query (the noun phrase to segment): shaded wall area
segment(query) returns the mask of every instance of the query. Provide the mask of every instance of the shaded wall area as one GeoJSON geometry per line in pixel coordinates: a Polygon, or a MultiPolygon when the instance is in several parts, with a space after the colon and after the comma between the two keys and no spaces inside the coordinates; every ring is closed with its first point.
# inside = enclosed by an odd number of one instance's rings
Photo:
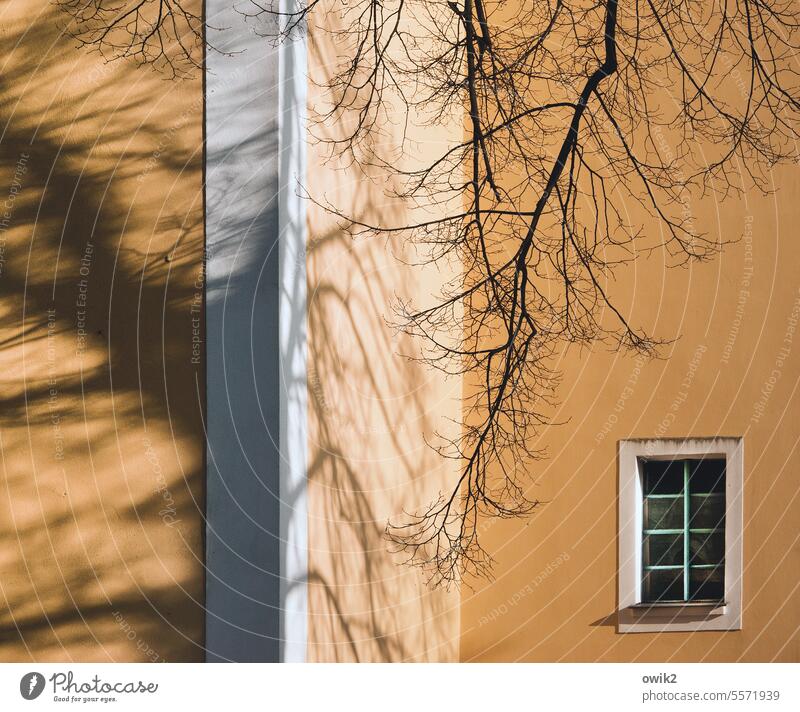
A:
{"type": "Polygon", "coordinates": [[[201,151],[202,88],[199,78],[175,83],[128,62],[103,63],[60,33],[60,17],[47,0],[13,0],[0,4],[3,39],[0,78],[0,298],[0,478],[0,660],[114,661],[202,660],[203,612],[202,520],[203,502],[202,230],[201,151]]]}
{"type": "MultiPolygon", "coordinates": [[[[309,205],[307,258],[308,278],[308,395],[309,407],[308,524],[309,555],[308,574],[308,659],[320,661],[428,661],[456,659],[458,643],[458,595],[454,592],[428,590],[422,572],[402,564],[403,558],[390,552],[383,534],[386,521],[427,504],[458,475],[424,443],[436,428],[447,431],[446,417],[458,418],[461,380],[448,381],[401,355],[413,353],[419,345],[397,335],[387,324],[397,297],[426,302],[446,275],[407,264],[415,258],[412,248],[400,240],[349,236],[343,223],[318,206],[309,205]]],[[[346,162],[326,161],[330,147],[318,141],[336,135],[349,118],[342,115],[324,126],[313,127],[308,159],[308,191],[318,200],[326,200],[355,219],[391,224],[408,220],[411,207],[386,197],[386,172],[366,175],[346,162]]],[[[324,111],[330,100],[318,87],[341,60],[344,50],[326,33],[312,33],[309,40],[309,115],[324,111]]],[[[410,128],[418,152],[427,141],[441,144],[458,135],[459,129],[435,131],[410,128]]],[[[333,2],[316,11],[315,22],[334,28],[340,17],[333,2]]],[[[403,124],[385,126],[387,146],[397,141],[403,124]]]]}
{"type": "Polygon", "coordinates": [[[206,114],[206,223],[207,287],[206,291],[207,355],[207,427],[206,644],[208,661],[278,662],[280,646],[279,436],[278,247],[278,51],[262,36],[270,30],[268,21],[248,21],[229,0],[208,0],[208,27],[222,28],[211,34],[216,50],[207,57],[206,114]]]}

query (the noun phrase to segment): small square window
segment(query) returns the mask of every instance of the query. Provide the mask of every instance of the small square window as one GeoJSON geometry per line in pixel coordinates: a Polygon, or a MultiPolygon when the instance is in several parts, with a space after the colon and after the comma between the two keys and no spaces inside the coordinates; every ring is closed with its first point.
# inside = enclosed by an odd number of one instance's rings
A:
{"type": "Polygon", "coordinates": [[[642,603],[683,602],[721,602],[724,586],[715,583],[724,579],[725,460],[720,458],[706,459],[644,460],[640,463],[643,474],[643,508],[642,603]]]}
{"type": "Polygon", "coordinates": [[[619,632],[739,630],[742,618],[742,542],[743,446],[741,438],[699,438],[695,439],[627,440],[619,442],[619,632]]]}

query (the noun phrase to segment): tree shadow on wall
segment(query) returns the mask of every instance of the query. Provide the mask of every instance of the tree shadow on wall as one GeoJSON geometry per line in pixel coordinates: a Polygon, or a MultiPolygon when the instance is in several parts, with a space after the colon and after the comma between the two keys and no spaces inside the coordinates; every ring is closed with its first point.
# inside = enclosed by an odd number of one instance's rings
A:
{"type": "Polygon", "coordinates": [[[403,271],[381,243],[356,242],[337,229],[315,237],[312,228],[312,248],[309,253],[309,407],[311,424],[309,476],[310,504],[309,537],[310,659],[345,661],[405,661],[450,660],[457,658],[457,592],[427,589],[422,571],[403,565],[403,558],[390,552],[384,533],[386,520],[427,501],[445,481],[446,467],[424,443],[423,434],[430,434],[440,422],[430,407],[436,393],[430,389],[430,373],[398,355],[413,350],[406,340],[394,341],[382,316],[396,293],[408,294],[417,289],[410,271],[403,271]]]}
{"type": "Polygon", "coordinates": [[[4,485],[0,499],[0,592],[0,660],[201,660],[203,639],[202,498],[203,461],[202,408],[205,387],[201,364],[192,364],[193,302],[201,294],[202,214],[200,135],[201,104],[181,115],[187,99],[200,95],[199,81],[170,86],[153,74],[124,62],[106,64],[71,47],[69,39],[58,34],[55,10],[7,21],[0,101],[0,207],[2,247],[0,350],[3,386],[0,390],[0,443],[4,485]]]}

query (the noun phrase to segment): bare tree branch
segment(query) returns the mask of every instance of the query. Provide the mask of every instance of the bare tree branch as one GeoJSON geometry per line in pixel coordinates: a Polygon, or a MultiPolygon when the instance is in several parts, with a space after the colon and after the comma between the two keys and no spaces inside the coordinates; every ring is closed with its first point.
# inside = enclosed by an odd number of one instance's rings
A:
{"type": "Polygon", "coordinates": [[[174,77],[186,75],[202,65],[203,41],[203,18],[199,9],[203,3],[190,0],[54,0],[55,4],[71,19],[65,29],[81,45],[97,51],[107,60],[129,56],[139,63],[152,65],[174,77]]]}
{"type": "MultiPolygon", "coordinates": [[[[440,217],[402,225],[370,225],[349,220],[355,232],[379,235],[399,232],[427,249],[430,261],[458,258],[464,269],[431,306],[400,305],[400,326],[426,343],[423,361],[450,374],[466,374],[475,385],[467,400],[461,436],[433,444],[440,453],[461,463],[460,478],[437,501],[387,526],[388,539],[428,572],[433,583],[446,585],[473,574],[489,574],[491,561],[479,543],[479,517],[525,517],[539,504],[527,496],[528,473],[533,461],[546,455],[536,449],[536,435],[549,424],[560,376],[552,368],[553,358],[565,345],[599,343],[653,355],[661,342],[637,328],[615,303],[611,280],[616,269],[656,249],[665,249],[674,265],[711,257],[723,244],[697,230],[690,201],[711,190],[723,197],[752,185],[765,189],[765,171],[779,161],[794,159],[800,94],[795,66],[799,17],[789,0],[636,0],[522,2],[518,5],[480,0],[431,2],[358,0],[336,8],[344,13],[341,30],[331,30],[324,13],[333,6],[319,0],[281,18],[288,32],[307,23],[311,32],[332,32],[347,56],[323,87],[335,97],[331,107],[315,119],[327,127],[350,111],[358,117],[338,136],[323,139],[364,168],[380,167],[404,182],[397,196],[439,211],[440,217]],[[434,117],[467,112],[467,138],[415,169],[398,168],[397,157],[375,153],[385,122],[399,111],[434,117]],[[664,227],[662,240],[625,220],[618,207],[625,198],[635,200],[664,227]],[[690,148],[700,140],[709,152],[707,159],[690,148]]],[[[334,205],[324,207],[348,220],[334,205]]]]}
{"type": "MultiPolygon", "coordinates": [[[[616,303],[612,282],[615,271],[652,250],[664,249],[673,265],[709,258],[723,245],[700,232],[692,216],[691,203],[711,191],[722,198],[752,186],[766,190],[768,171],[778,162],[796,159],[800,94],[797,65],[800,12],[790,0],[534,0],[511,4],[498,0],[360,0],[298,3],[297,12],[277,12],[273,3],[247,0],[249,16],[271,15],[282,39],[301,31],[332,34],[342,58],[323,86],[334,101],[314,118],[321,127],[341,126],[340,133],[320,137],[334,152],[367,170],[378,167],[401,183],[392,194],[431,211],[433,218],[396,225],[368,225],[325,205],[361,234],[400,234],[424,249],[430,263],[456,259],[463,269],[429,306],[398,305],[400,327],[423,342],[422,361],[449,374],[466,374],[469,386],[461,435],[433,443],[442,456],[460,462],[460,476],[438,500],[386,527],[389,540],[429,573],[432,583],[448,585],[467,575],[490,573],[491,560],[480,544],[479,518],[526,516],[538,506],[527,494],[531,465],[546,454],[537,449],[537,436],[550,422],[561,375],[553,369],[554,356],[570,344],[602,344],[653,355],[661,342],[637,327],[616,303]],[[467,114],[464,140],[406,169],[396,154],[381,155],[383,132],[401,115],[407,123],[412,115],[435,124],[457,114],[467,114]],[[640,206],[664,229],[644,231],[644,219],[631,224],[619,208],[627,199],[640,206]],[[339,25],[329,22],[332,9],[343,15],[339,25]]],[[[81,41],[147,62],[165,58],[166,36],[198,36],[196,17],[183,11],[182,0],[58,0],[75,17],[81,41]]]]}

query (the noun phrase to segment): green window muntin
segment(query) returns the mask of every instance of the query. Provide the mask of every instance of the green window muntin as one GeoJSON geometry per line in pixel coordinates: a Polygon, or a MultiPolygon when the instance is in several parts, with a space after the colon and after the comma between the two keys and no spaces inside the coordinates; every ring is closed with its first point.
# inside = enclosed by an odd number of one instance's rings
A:
{"type": "Polygon", "coordinates": [[[642,603],[721,601],[724,597],[725,513],[725,460],[718,458],[650,460],[643,461],[643,536],[642,603]]]}

